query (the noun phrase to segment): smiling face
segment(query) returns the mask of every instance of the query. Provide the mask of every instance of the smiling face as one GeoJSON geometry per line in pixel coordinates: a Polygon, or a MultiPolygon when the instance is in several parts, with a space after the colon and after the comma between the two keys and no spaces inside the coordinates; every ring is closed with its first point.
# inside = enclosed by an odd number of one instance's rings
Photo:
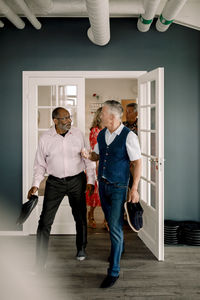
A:
{"type": "Polygon", "coordinates": [[[60,109],[59,112],[58,116],[54,119],[53,120],[55,124],[57,133],[64,133],[70,129],[71,127],[72,120],[71,119],[70,115],[68,111],[64,109],[60,109]]]}

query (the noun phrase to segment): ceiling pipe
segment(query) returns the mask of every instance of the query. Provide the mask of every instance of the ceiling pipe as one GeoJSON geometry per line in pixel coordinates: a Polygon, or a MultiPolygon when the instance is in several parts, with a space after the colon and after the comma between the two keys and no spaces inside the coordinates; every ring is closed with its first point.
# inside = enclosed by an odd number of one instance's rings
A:
{"type": "Polygon", "coordinates": [[[9,21],[13,23],[18,29],[23,29],[25,27],[25,23],[19,18],[17,14],[15,14],[7,4],[2,0],[0,0],[0,10],[7,19],[9,19],[9,21]]]}
{"type": "Polygon", "coordinates": [[[145,0],[144,7],[145,5],[145,13],[140,15],[139,20],[138,18],[137,26],[138,30],[142,32],[147,32],[149,30],[156,12],[157,9],[160,2],[160,0],[145,0]]]}
{"type": "Polygon", "coordinates": [[[156,29],[161,32],[165,32],[169,27],[171,25],[175,18],[181,10],[187,0],[168,0],[166,4],[163,9],[163,10],[156,23],[156,29]]]}
{"type": "MultiPolygon", "coordinates": [[[[46,15],[49,17],[88,17],[88,13],[86,7],[86,0],[24,0],[27,4],[33,13],[34,12],[35,16],[40,17],[45,17],[46,15]]],[[[143,4],[143,0],[122,0],[124,1],[116,0],[109,0],[109,11],[110,17],[137,17],[145,12],[143,4]]],[[[14,0],[13,0],[9,0],[9,4],[12,1],[13,5],[12,9],[18,14],[20,14],[20,10],[17,11],[17,5],[14,5],[14,0]]],[[[7,0],[3,1],[7,2],[7,0]]],[[[1,11],[0,16],[1,18],[1,11]]]]}
{"type": "Polygon", "coordinates": [[[4,23],[0,20],[0,28],[3,28],[4,27],[4,23]]]}
{"type": "Polygon", "coordinates": [[[37,19],[33,13],[31,11],[24,1],[25,0],[15,0],[15,2],[21,10],[22,12],[27,18],[34,27],[35,28],[39,30],[40,28],[41,30],[41,24],[37,19]]]}
{"type": "Polygon", "coordinates": [[[31,2],[29,6],[29,7],[34,8],[36,7],[41,9],[44,12],[42,13],[46,13],[46,14],[53,9],[54,5],[53,0],[33,0],[29,1],[31,2]]]}
{"type": "Polygon", "coordinates": [[[110,38],[110,34],[109,5],[109,0],[86,0],[86,5],[90,23],[91,27],[89,28],[87,33],[90,40],[95,44],[100,46],[104,46],[105,45],[109,42],[110,38]]]}

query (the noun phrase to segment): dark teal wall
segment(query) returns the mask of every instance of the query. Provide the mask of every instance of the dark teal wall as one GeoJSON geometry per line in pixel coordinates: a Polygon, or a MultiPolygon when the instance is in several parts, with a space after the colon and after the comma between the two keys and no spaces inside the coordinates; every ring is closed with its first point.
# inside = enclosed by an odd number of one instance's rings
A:
{"type": "Polygon", "coordinates": [[[155,30],[154,24],[149,32],[143,34],[136,30],[136,19],[111,19],[111,42],[106,46],[102,47],[96,46],[89,41],[86,34],[89,24],[87,19],[40,19],[43,26],[40,31],[35,30],[25,19],[26,29],[18,30],[5,19],[5,27],[0,32],[0,86],[1,116],[0,120],[1,140],[0,155],[1,161],[0,166],[1,178],[0,201],[0,230],[16,230],[15,220],[19,212],[22,196],[22,71],[44,70],[149,70],[163,66],[165,70],[165,156],[166,160],[165,169],[165,218],[181,220],[186,219],[200,220],[200,198],[199,187],[200,175],[199,171],[200,161],[199,115],[200,111],[199,103],[200,97],[200,32],[174,24],[164,33],[160,33],[155,30]]]}

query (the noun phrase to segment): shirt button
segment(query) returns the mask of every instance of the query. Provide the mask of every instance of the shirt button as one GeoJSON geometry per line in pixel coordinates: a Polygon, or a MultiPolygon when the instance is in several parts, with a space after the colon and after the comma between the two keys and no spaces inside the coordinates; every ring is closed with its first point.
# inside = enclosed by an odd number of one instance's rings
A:
{"type": "Polygon", "coordinates": [[[105,154],[108,155],[108,153],[105,154]]]}
{"type": "Polygon", "coordinates": [[[106,162],[106,160],[103,161],[106,162]]]}
{"type": "Polygon", "coordinates": [[[105,169],[105,167],[102,168],[105,169]]]}

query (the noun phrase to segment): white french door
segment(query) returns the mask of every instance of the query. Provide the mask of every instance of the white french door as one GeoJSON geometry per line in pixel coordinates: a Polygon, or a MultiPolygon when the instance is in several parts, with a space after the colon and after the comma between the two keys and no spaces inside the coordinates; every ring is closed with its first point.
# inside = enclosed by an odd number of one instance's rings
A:
{"type": "MultiPolygon", "coordinates": [[[[23,83],[23,202],[27,201],[26,197],[28,190],[31,186],[32,182],[33,163],[38,142],[38,139],[42,132],[48,129],[51,124],[51,113],[53,108],[57,106],[66,106],[72,115],[74,122],[74,126],[78,126],[84,133],[85,125],[85,79],[93,78],[98,79],[132,78],[138,80],[138,97],[139,119],[139,136],[142,153],[142,176],[140,186],[140,195],[141,203],[144,209],[144,216],[143,214],[144,225],[143,229],[139,232],[139,236],[156,257],[160,260],[164,260],[164,68],[159,68],[148,73],[144,71],[101,71],[37,72],[24,72],[23,83]]],[[[65,198],[58,212],[52,229],[52,233],[75,233],[75,227],[70,208],[65,198]]],[[[23,231],[28,234],[35,233],[42,204],[44,186],[44,182],[40,188],[39,194],[40,202],[24,225],[23,231]]]]}
{"type": "MultiPolygon", "coordinates": [[[[27,193],[32,184],[33,169],[33,165],[39,137],[53,125],[52,117],[51,116],[53,109],[59,106],[64,107],[69,111],[73,121],[72,126],[79,127],[82,131],[85,127],[85,103],[84,99],[85,95],[84,88],[84,78],[40,77],[30,77],[27,82],[26,91],[24,102],[24,109],[23,113],[24,125],[24,136],[26,151],[26,155],[24,158],[23,171],[25,178],[23,178],[24,188],[24,197],[26,198],[27,193]]],[[[59,208],[53,225],[51,233],[56,234],[75,234],[75,224],[72,215],[67,196],[63,200],[59,208]]],[[[39,200],[38,204],[24,225],[23,232],[30,234],[36,234],[37,225],[42,208],[44,193],[45,183],[48,175],[46,174],[45,178],[41,183],[38,192],[39,200]]],[[[24,202],[28,200],[25,198],[24,202]]]]}
{"type": "Polygon", "coordinates": [[[143,218],[144,224],[143,229],[139,232],[139,236],[156,257],[159,260],[164,260],[164,68],[158,68],[139,77],[138,82],[139,133],[139,137],[142,155],[142,175],[140,183],[140,200],[144,210],[143,218]]]}

